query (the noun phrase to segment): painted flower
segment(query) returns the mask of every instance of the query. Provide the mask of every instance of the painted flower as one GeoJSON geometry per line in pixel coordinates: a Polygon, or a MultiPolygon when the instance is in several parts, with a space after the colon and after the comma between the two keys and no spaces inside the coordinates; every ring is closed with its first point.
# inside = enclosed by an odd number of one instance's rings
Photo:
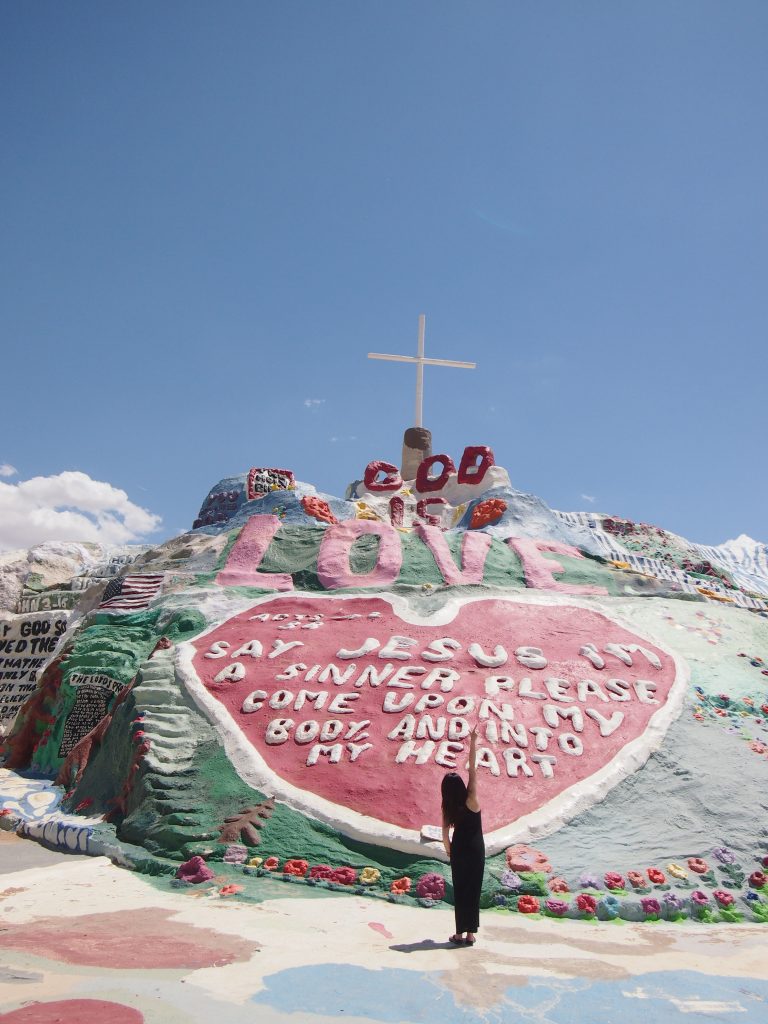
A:
{"type": "Polygon", "coordinates": [[[619,899],[616,896],[608,894],[601,899],[599,904],[608,919],[614,919],[619,916],[621,903],[619,899]]]}
{"type": "Polygon", "coordinates": [[[227,896],[235,894],[243,890],[243,886],[235,884],[228,884],[219,889],[219,894],[223,896],[227,896]]]}
{"type": "Polygon", "coordinates": [[[201,856],[197,855],[184,863],[177,869],[176,876],[178,879],[191,884],[198,884],[214,877],[214,873],[206,864],[204,860],[201,856]]]}
{"type": "Polygon", "coordinates": [[[755,740],[750,743],[750,748],[754,753],[762,754],[768,751],[768,746],[760,740],[755,740]]]}
{"type": "Polygon", "coordinates": [[[411,888],[411,878],[404,876],[391,882],[390,891],[396,895],[403,895],[409,892],[411,888]]]}
{"type": "Polygon", "coordinates": [[[263,862],[263,858],[258,856],[254,856],[248,860],[248,866],[256,868],[260,866],[263,862]]]}
{"type": "Polygon", "coordinates": [[[507,899],[505,895],[500,893],[498,893],[493,897],[493,901],[496,906],[507,907],[507,899]]]}
{"type": "Polygon", "coordinates": [[[709,902],[708,896],[702,890],[694,890],[691,894],[691,902],[700,907],[706,906],[709,902]]]}
{"type": "Polygon", "coordinates": [[[428,898],[438,902],[443,899],[445,894],[445,880],[439,873],[431,872],[423,875],[417,883],[416,890],[418,898],[428,898]]]}
{"type": "Polygon", "coordinates": [[[732,905],[734,901],[734,898],[732,894],[723,890],[714,890],[713,895],[717,902],[723,907],[728,907],[732,905]]]}
{"type": "Polygon", "coordinates": [[[643,897],[640,902],[644,913],[649,916],[652,915],[656,915],[660,914],[661,906],[658,900],[652,897],[643,897]]]}
{"type": "Polygon", "coordinates": [[[652,867],[647,869],[647,874],[650,881],[655,884],[664,884],[666,881],[666,877],[660,869],[652,867]]]}
{"type": "Polygon", "coordinates": [[[551,892],[556,893],[570,892],[569,886],[565,878],[558,876],[551,878],[548,882],[548,887],[551,892]]]}
{"type": "Polygon", "coordinates": [[[699,874],[705,874],[709,869],[707,863],[702,858],[692,857],[687,859],[687,867],[693,872],[699,874]]]}
{"type": "Polygon", "coordinates": [[[269,871],[275,871],[279,866],[279,859],[275,856],[269,856],[263,863],[263,868],[269,871]]]}
{"type": "Polygon", "coordinates": [[[637,871],[631,870],[627,872],[627,878],[634,888],[640,888],[645,887],[646,883],[645,875],[637,871]]]}
{"type": "Polygon", "coordinates": [[[597,876],[583,872],[579,879],[579,884],[582,888],[593,889],[600,889],[600,883],[597,876]]]}
{"type": "Polygon", "coordinates": [[[768,868],[768,855],[767,855],[762,858],[761,863],[763,867],[768,868]]]}
{"type": "Polygon", "coordinates": [[[522,881],[519,875],[514,871],[508,869],[503,872],[500,879],[500,883],[504,889],[517,889],[522,885],[522,881]]]}
{"type": "Polygon", "coordinates": [[[663,902],[669,910],[675,912],[681,910],[684,906],[684,900],[679,895],[674,892],[667,892],[663,898],[663,902]]]}
{"type": "Polygon", "coordinates": [[[759,894],[751,890],[749,890],[743,898],[748,902],[759,902],[760,898],[759,894]]]}
{"type": "Polygon", "coordinates": [[[594,915],[597,907],[597,901],[594,896],[587,893],[580,893],[576,898],[576,904],[579,910],[586,915],[594,915]]]}
{"type": "Polygon", "coordinates": [[[283,874],[290,875],[297,877],[303,877],[307,874],[308,868],[308,862],[300,859],[290,859],[283,865],[283,874]]]}
{"type": "Polygon", "coordinates": [[[562,900],[550,898],[546,900],[545,905],[546,910],[551,914],[558,917],[564,916],[567,912],[569,908],[568,903],[562,900]]]}
{"type": "Polygon", "coordinates": [[[357,873],[352,867],[345,866],[334,869],[329,877],[329,881],[344,885],[350,885],[354,884],[357,878],[357,873]]]}
{"type": "Polygon", "coordinates": [[[676,863],[670,863],[667,868],[670,875],[676,878],[683,880],[687,880],[687,873],[683,867],[676,863]]]}
{"type": "Polygon", "coordinates": [[[522,844],[516,844],[506,849],[506,861],[509,868],[514,871],[537,871],[547,873],[552,871],[551,865],[545,854],[529,846],[522,844]]]}
{"type": "Polygon", "coordinates": [[[540,904],[538,898],[532,895],[523,895],[519,897],[517,907],[520,912],[527,914],[538,913],[540,909],[540,904]]]}
{"type": "Polygon", "coordinates": [[[606,888],[614,890],[624,889],[625,883],[623,876],[617,872],[606,872],[604,876],[604,881],[606,888]]]}
{"type": "Polygon", "coordinates": [[[376,867],[367,866],[362,869],[359,880],[364,885],[372,885],[377,883],[381,877],[380,871],[376,867]]]}
{"type": "Polygon", "coordinates": [[[749,884],[756,889],[765,887],[768,882],[768,877],[763,871],[755,870],[749,877],[749,884]]]}
{"type": "Polygon", "coordinates": [[[246,861],[248,854],[247,848],[240,844],[230,844],[226,849],[223,858],[223,863],[241,864],[246,861]]]}
{"type": "Polygon", "coordinates": [[[315,879],[326,880],[330,879],[333,873],[333,869],[330,865],[322,864],[320,865],[316,865],[310,868],[309,873],[309,878],[314,880],[315,879]]]}
{"type": "Polygon", "coordinates": [[[725,847],[719,847],[712,850],[712,852],[714,857],[723,864],[729,865],[735,863],[736,857],[732,851],[725,847]]]}

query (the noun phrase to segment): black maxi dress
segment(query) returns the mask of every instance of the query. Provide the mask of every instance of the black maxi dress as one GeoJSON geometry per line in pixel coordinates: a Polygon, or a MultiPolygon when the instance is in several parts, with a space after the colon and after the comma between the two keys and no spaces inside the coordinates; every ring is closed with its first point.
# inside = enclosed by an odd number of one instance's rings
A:
{"type": "Polygon", "coordinates": [[[482,829],[481,811],[474,812],[465,806],[455,826],[451,843],[451,855],[450,860],[454,893],[456,933],[475,932],[479,929],[479,907],[485,860],[485,850],[482,829]]]}

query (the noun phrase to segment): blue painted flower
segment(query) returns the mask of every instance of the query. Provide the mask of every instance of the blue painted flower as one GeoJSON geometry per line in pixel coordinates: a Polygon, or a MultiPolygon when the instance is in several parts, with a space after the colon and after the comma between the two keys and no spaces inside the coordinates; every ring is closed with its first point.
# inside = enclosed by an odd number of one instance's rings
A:
{"type": "Polygon", "coordinates": [[[503,888],[510,889],[517,889],[522,885],[522,881],[519,875],[515,872],[509,869],[507,869],[502,873],[500,881],[503,888]]]}
{"type": "Polygon", "coordinates": [[[621,904],[619,899],[615,895],[608,894],[601,899],[599,905],[607,917],[612,920],[619,916],[620,908],[621,904]]]}
{"type": "Polygon", "coordinates": [[[760,902],[761,897],[756,891],[749,890],[744,897],[745,900],[751,902],[760,902]]]}
{"type": "Polygon", "coordinates": [[[494,905],[507,907],[507,899],[502,893],[497,893],[493,899],[494,905]]]}

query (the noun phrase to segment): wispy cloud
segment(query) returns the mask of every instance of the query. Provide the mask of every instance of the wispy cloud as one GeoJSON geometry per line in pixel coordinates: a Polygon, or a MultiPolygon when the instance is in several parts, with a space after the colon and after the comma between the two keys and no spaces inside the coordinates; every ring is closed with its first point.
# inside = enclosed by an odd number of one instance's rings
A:
{"type": "Polygon", "coordinates": [[[7,463],[2,463],[4,464],[0,464],[0,478],[8,478],[16,475],[18,471],[15,467],[7,463]]]}
{"type": "Polygon", "coordinates": [[[333,436],[328,439],[332,443],[355,441],[357,440],[357,436],[353,435],[348,435],[344,436],[333,436]]]}
{"type": "Polygon", "coordinates": [[[594,504],[596,500],[596,496],[592,496],[587,494],[580,494],[581,499],[590,503],[594,504]]]}
{"type": "Polygon", "coordinates": [[[325,399],[311,398],[305,398],[303,403],[305,407],[312,409],[316,408],[325,403],[325,399]]]}
{"type": "Polygon", "coordinates": [[[93,541],[109,545],[134,542],[155,531],[161,525],[161,518],[130,501],[126,492],[104,481],[97,481],[80,471],[67,471],[56,475],[34,478],[13,484],[0,483],[0,550],[27,548],[46,541],[93,541]]]}

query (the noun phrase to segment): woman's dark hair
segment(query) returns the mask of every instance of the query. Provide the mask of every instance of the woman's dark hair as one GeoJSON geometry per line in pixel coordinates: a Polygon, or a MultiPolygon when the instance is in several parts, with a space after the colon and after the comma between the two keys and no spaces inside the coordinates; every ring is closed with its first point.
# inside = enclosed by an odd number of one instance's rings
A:
{"type": "Polygon", "coordinates": [[[456,825],[459,817],[464,813],[468,792],[465,782],[460,775],[454,772],[450,772],[445,775],[441,783],[442,809],[444,821],[447,825],[456,825]]]}

